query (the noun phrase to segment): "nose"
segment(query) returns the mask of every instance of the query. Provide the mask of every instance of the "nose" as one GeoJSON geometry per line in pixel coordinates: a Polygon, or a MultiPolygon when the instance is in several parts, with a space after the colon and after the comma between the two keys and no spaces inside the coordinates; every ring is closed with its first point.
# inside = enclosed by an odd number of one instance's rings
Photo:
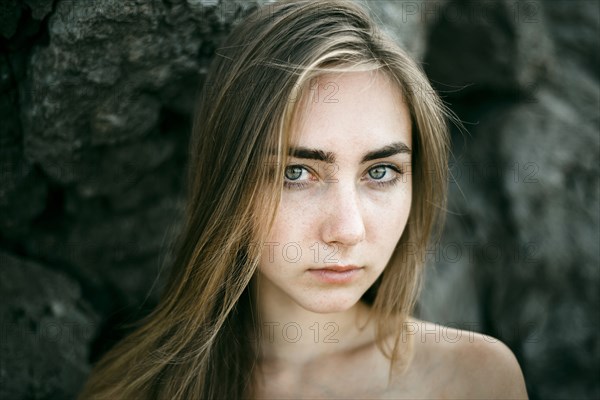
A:
{"type": "Polygon", "coordinates": [[[361,206],[355,186],[351,184],[346,185],[342,184],[341,180],[330,186],[326,198],[327,205],[324,207],[325,215],[322,221],[321,230],[322,241],[330,245],[349,246],[355,245],[365,239],[365,226],[361,206]]]}

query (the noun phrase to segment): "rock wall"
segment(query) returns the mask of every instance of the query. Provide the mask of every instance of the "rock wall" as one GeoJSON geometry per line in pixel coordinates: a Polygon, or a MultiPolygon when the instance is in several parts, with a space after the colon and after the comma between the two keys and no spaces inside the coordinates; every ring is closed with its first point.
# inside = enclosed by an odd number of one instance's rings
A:
{"type": "MultiPolygon", "coordinates": [[[[0,398],[69,398],[76,394],[92,363],[125,332],[115,327],[142,315],[155,304],[162,279],[156,279],[170,260],[169,245],[177,232],[182,208],[184,170],[193,103],[216,48],[235,22],[253,8],[254,2],[170,0],[123,1],[7,0],[0,7],[0,350],[0,398]]],[[[430,268],[418,310],[421,318],[487,333],[504,341],[513,349],[523,368],[531,398],[600,398],[599,296],[597,291],[600,275],[599,222],[600,208],[599,69],[600,5],[591,0],[508,1],[365,1],[388,31],[420,61],[439,92],[465,124],[468,133],[453,127],[453,152],[448,219],[442,240],[428,253],[430,268]]]]}
{"type": "Polygon", "coordinates": [[[456,128],[453,135],[452,181],[448,225],[440,246],[433,253],[437,259],[424,294],[424,314],[437,321],[473,327],[501,339],[513,349],[523,368],[531,398],[599,398],[600,390],[596,377],[600,369],[599,310],[600,298],[597,289],[600,278],[600,131],[600,72],[598,55],[600,26],[600,4],[592,1],[561,1],[531,2],[496,1],[471,3],[449,2],[431,26],[424,62],[430,78],[465,123],[469,133],[463,136],[456,128]]]}

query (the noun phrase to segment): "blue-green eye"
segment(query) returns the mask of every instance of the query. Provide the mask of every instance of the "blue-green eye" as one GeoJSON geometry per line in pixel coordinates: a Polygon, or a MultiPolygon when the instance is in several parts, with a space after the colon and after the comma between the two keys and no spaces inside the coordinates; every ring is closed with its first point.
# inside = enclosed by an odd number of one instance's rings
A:
{"type": "Polygon", "coordinates": [[[370,169],[368,172],[369,177],[372,179],[374,184],[381,187],[385,186],[394,185],[398,183],[402,175],[402,171],[396,166],[392,164],[381,164],[383,165],[378,165],[370,169]],[[390,179],[384,180],[388,175],[389,170],[394,171],[390,179]]]}
{"type": "Polygon", "coordinates": [[[369,170],[369,174],[372,179],[379,180],[386,176],[387,170],[387,166],[380,165],[369,170]]]}
{"type": "Polygon", "coordinates": [[[299,165],[291,165],[286,167],[284,174],[284,187],[290,189],[300,189],[305,187],[310,184],[311,178],[299,180],[305,171],[308,175],[310,172],[306,167],[299,165]]]}
{"type": "Polygon", "coordinates": [[[290,180],[297,180],[301,177],[303,169],[302,167],[297,165],[293,165],[286,168],[285,173],[285,177],[290,180]]]}

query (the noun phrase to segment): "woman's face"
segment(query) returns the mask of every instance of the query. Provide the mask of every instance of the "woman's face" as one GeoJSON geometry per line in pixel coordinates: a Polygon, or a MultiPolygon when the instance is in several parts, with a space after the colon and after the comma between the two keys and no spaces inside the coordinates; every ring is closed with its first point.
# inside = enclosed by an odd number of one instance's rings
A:
{"type": "Polygon", "coordinates": [[[344,311],[355,305],[384,270],[406,225],[411,205],[412,182],[411,177],[411,124],[408,109],[401,99],[400,93],[383,73],[354,72],[341,75],[328,75],[320,77],[318,88],[313,86],[315,97],[302,112],[303,124],[297,126],[296,138],[286,171],[284,192],[268,242],[263,245],[259,277],[261,297],[268,293],[269,299],[284,303],[293,302],[310,311],[323,313],[344,311]],[[348,273],[314,271],[318,269],[352,265],[360,268],[348,273]]]}

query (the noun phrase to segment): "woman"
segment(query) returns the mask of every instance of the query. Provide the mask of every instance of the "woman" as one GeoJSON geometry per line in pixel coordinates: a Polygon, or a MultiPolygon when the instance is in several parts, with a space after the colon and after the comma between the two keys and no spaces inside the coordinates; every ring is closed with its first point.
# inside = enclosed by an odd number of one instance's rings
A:
{"type": "Polygon", "coordinates": [[[440,231],[446,193],[448,139],[445,117],[451,117],[416,64],[376,28],[367,13],[351,1],[285,1],[256,10],[231,32],[210,69],[195,119],[190,150],[187,212],[168,286],[156,310],[134,331],[100,360],[81,394],[82,399],[306,398],[527,398],[521,371],[511,351],[501,343],[475,333],[454,330],[414,319],[411,315],[419,289],[425,249],[434,230],[440,231]]]}

